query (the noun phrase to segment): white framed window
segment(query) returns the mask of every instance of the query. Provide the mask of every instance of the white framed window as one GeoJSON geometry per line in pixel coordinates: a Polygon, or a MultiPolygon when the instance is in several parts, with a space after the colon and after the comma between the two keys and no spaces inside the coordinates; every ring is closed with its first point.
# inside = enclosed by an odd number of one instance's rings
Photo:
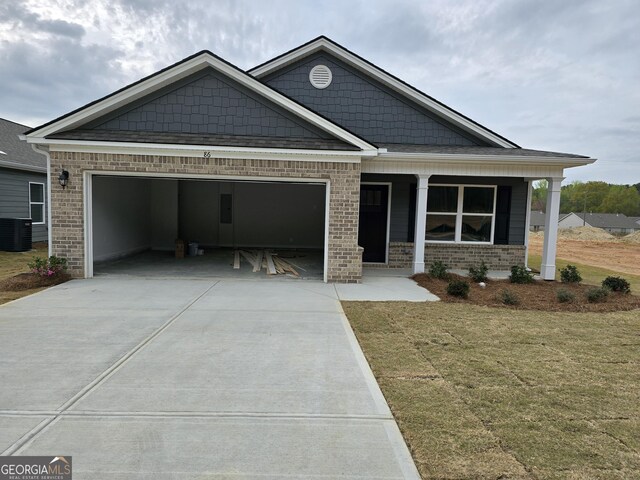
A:
{"type": "Polygon", "coordinates": [[[497,187],[493,185],[453,185],[436,184],[428,186],[427,201],[427,213],[425,237],[426,242],[480,243],[492,244],[494,240],[496,200],[497,187]]]}
{"type": "Polygon", "coordinates": [[[42,183],[29,182],[29,200],[30,216],[33,225],[41,224],[45,224],[45,201],[44,184],[42,183]]]}

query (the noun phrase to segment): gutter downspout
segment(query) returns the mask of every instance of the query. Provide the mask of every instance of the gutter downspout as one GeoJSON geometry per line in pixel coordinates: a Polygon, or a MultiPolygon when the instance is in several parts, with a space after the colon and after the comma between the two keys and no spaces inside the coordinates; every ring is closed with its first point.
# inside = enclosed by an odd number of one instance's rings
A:
{"type": "Polygon", "coordinates": [[[39,154],[45,155],[47,162],[47,204],[46,208],[47,212],[47,234],[48,252],[48,256],[52,256],[52,220],[51,197],[51,192],[52,188],[51,183],[51,163],[50,154],[48,150],[40,149],[37,144],[31,144],[32,149],[39,154]]]}

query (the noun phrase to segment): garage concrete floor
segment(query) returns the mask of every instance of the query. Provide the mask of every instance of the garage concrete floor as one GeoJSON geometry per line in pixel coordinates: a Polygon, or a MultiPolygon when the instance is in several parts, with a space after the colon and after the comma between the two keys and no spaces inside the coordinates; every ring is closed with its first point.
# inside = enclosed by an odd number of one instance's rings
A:
{"type": "MultiPolygon", "coordinates": [[[[176,259],[173,252],[161,251],[147,251],[117,260],[94,264],[94,275],[113,274],[119,274],[139,276],[160,277],[235,278],[251,279],[266,278],[282,280],[287,279],[299,279],[290,275],[268,276],[264,268],[259,272],[253,272],[252,266],[241,255],[240,269],[233,269],[234,249],[228,248],[205,249],[204,255],[176,259]]],[[[271,252],[292,263],[300,275],[300,279],[323,280],[324,264],[322,250],[305,249],[301,250],[294,250],[272,249],[271,252]]]]}
{"type": "Polygon", "coordinates": [[[0,451],[2,455],[71,455],[76,478],[345,478],[419,478],[412,459],[342,311],[334,286],[316,282],[273,282],[241,280],[157,279],[115,275],[87,280],[76,280],[0,307],[0,336],[3,346],[0,362],[0,451]]]}

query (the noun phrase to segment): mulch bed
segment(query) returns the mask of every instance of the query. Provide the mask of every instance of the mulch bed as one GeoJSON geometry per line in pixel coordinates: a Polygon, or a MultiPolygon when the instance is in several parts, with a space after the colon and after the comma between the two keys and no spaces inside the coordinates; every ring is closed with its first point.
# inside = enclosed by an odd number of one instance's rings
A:
{"type": "Polygon", "coordinates": [[[417,283],[439,297],[443,302],[473,304],[478,305],[516,309],[550,311],[585,312],[599,312],[626,311],[640,308],[640,296],[615,292],[610,292],[605,301],[600,303],[589,303],[586,298],[586,292],[595,286],[570,284],[553,281],[536,281],[530,284],[514,284],[507,280],[488,280],[484,289],[466,277],[450,274],[448,280],[433,278],[427,274],[417,274],[412,277],[417,283]],[[470,286],[469,295],[467,299],[451,296],[446,291],[449,280],[466,280],[470,286]],[[498,297],[501,291],[506,289],[516,295],[519,301],[518,305],[505,305],[498,297]],[[561,288],[574,293],[575,298],[572,302],[562,303],[557,300],[557,292],[561,288]]]}
{"type": "Polygon", "coordinates": [[[49,287],[63,283],[71,279],[71,275],[64,273],[50,277],[44,277],[31,273],[22,273],[1,281],[0,282],[0,291],[12,291],[12,292],[49,287]]]}

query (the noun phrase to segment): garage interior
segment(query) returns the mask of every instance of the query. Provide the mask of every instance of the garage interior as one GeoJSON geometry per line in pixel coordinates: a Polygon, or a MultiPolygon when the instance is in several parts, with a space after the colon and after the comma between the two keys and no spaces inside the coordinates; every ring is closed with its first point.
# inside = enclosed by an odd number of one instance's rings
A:
{"type": "Polygon", "coordinates": [[[92,179],[92,222],[94,274],[121,274],[163,276],[196,276],[301,278],[323,280],[324,266],[326,184],[322,183],[157,178],[95,175],[92,179]],[[287,272],[269,276],[264,268],[256,272],[245,256],[234,254],[239,249],[254,253],[267,251],[295,266],[299,277],[287,272]],[[185,258],[176,258],[176,239],[184,240],[185,258]],[[202,255],[189,256],[189,243],[197,243],[202,255]]]}

